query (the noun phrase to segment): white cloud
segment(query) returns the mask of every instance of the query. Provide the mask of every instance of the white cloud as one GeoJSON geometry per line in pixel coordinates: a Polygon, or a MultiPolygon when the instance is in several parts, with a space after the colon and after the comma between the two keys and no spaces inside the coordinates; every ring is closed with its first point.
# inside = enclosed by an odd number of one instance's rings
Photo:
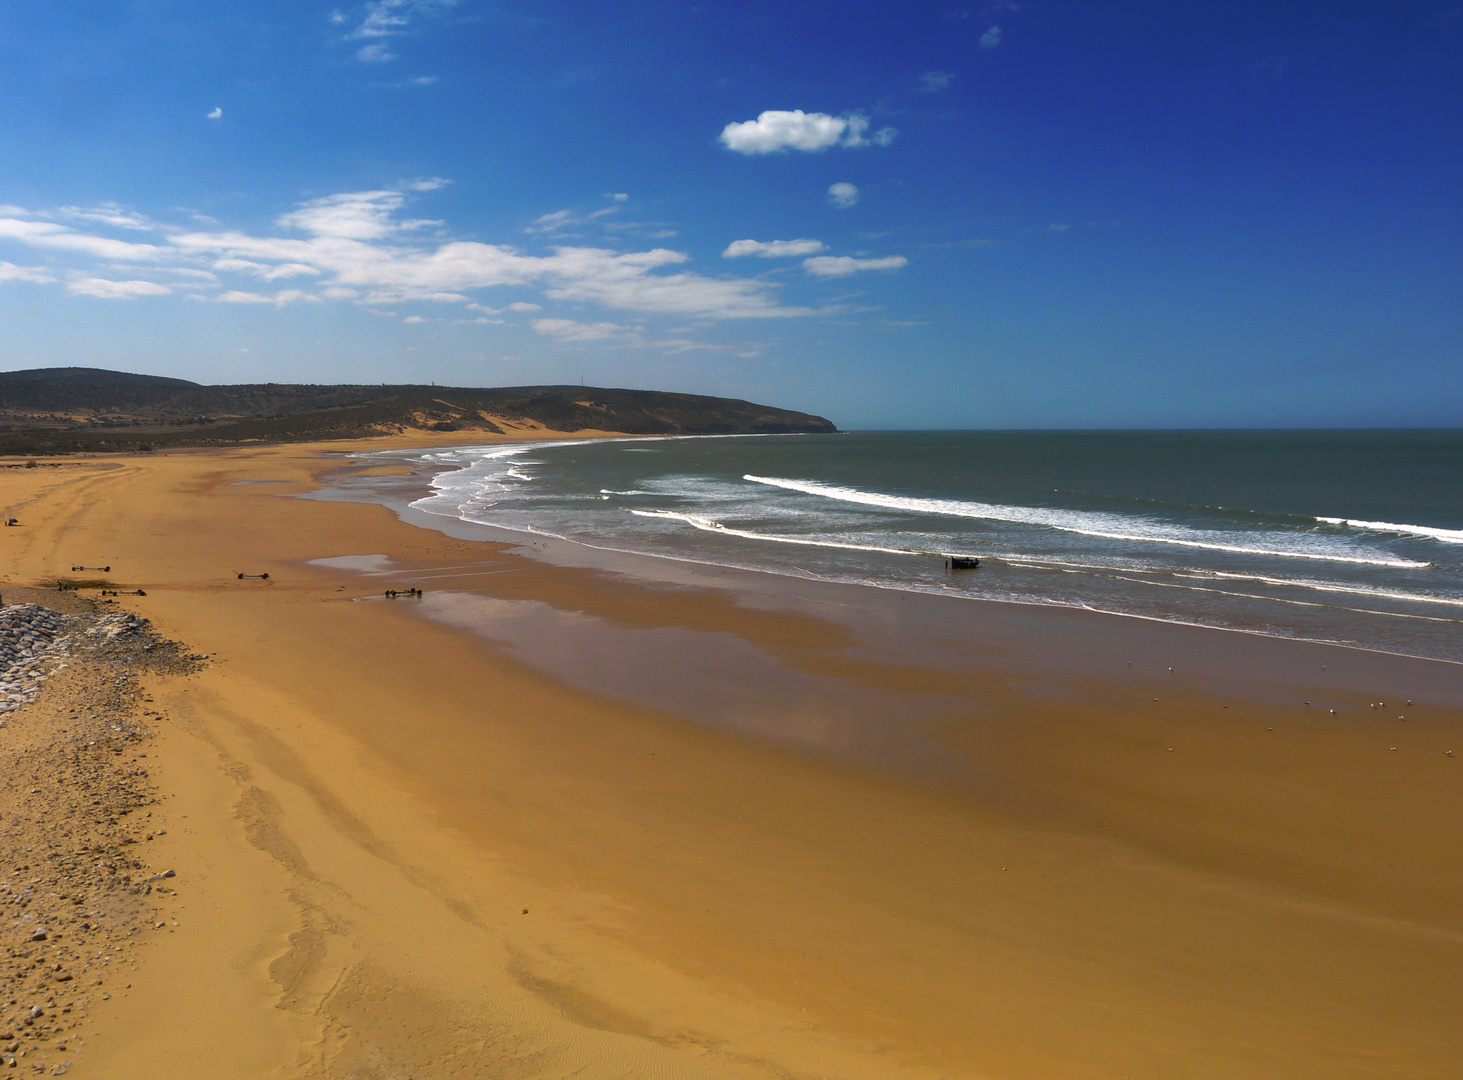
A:
{"type": "Polygon", "coordinates": [[[523,230],[527,233],[534,234],[555,232],[568,227],[581,225],[619,212],[621,208],[617,205],[603,208],[592,212],[580,215],[568,209],[543,214],[523,230]]]}
{"type": "Polygon", "coordinates": [[[265,280],[274,280],[305,275],[318,276],[320,272],[317,268],[303,263],[291,262],[269,265],[250,260],[231,258],[216,260],[213,264],[213,269],[224,272],[244,272],[265,280]]]}
{"type": "Polygon", "coordinates": [[[50,222],[20,220],[15,218],[0,218],[0,239],[7,238],[35,247],[80,253],[102,258],[130,262],[155,261],[161,250],[154,245],[132,243],[77,232],[65,226],[50,222]]]}
{"type": "Polygon", "coordinates": [[[426,321],[423,316],[417,315],[411,315],[406,317],[402,321],[406,324],[419,324],[426,321]]]}
{"type": "Polygon", "coordinates": [[[234,290],[221,294],[215,298],[217,302],[241,304],[273,304],[278,307],[295,302],[308,302],[317,303],[322,302],[319,296],[299,290],[283,290],[273,295],[262,294],[254,292],[234,290]]]}
{"type": "Polygon", "coordinates": [[[857,147],[866,146],[871,143],[880,146],[889,146],[897,135],[897,129],[890,127],[883,127],[867,138],[863,137],[869,126],[869,121],[860,114],[853,114],[848,117],[848,130],[841,144],[847,147],[857,147]]]}
{"type": "Polygon", "coordinates": [[[652,271],[689,261],[687,254],[663,249],[621,254],[607,249],[556,247],[554,256],[542,260],[542,273],[547,279],[546,295],[555,300],[592,301],[612,308],[658,314],[697,315],[714,318],[753,318],[812,314],[810,309],[778,306],[767,283],[746,279],[714,279],[688,272],[661,274],[652,271]]]}
{"type": "Polygon", "coordinates": [[[69,206],[57,208],[56,214],[69,219],[92,222],[118,228],[140,231],[153,231],[157,226],[145,216],[122,208],[117,203],[105,203],[95,207],[83,207],[69,206]]]}
{"type": "Polygon", "coordinates": [[[216,106],[215,108],[206,114],[206,118],[213,119],[220,119],[223,114],[221,107],[216,106]]]}
{"type": "Polygon", "coordinates": [[[530,232],[541,231],[550,231],[561,227],[572,219],[574,213],[568,209],[540,215],[533,224],[525,230],[530,232]]]}
{"type": "Polygon", "coordinates": [[[907,265],[908,259],[902,256],[895,256],[880,258],[858,258],[850,256],[819,256],[805,259],[802,265],[807,272],[817,277],[846,277],[863,271],[900,269],[907,265]]]}
{"type": "Polygon", "coordinates": [[[802,110],[769,110],[761,113],[756,120],[727,124],[720,136],[720,142],[729,149],[747,155],[772,153],[792,149],[808,152],[822,151],[834,146],[856,147],[870,144],[888,145],[898,133],[892,128],[883,128],[870,139],[863,137],[869,126],[869,119],[857,113],[835,116],[823,113],[807,113],[802,110]]]}
{"type": "MultiPolygon", "coordinates": [[[[407,33],[413,18],[420,14],[431,14],[454,6],[459,0],[369,0],[364,7],[364,14],[357,26],[345,36],[347,40],[367,40],[367,44],[358,49],[356,58],[365,62],[384,62],[397,59],[383,40],[407,33]]],[[[351,19],[337,8],[328,16],[334,25],[344,25],[351,19]]]]}
{"type": "Polygon", "coordinates": [[[276,219],[281,227],[294,228],[323,237],[353,240],[377,240],[398,232],[440,225],[441,221],[423,220],[394,221],[391,216],[404,204],[405,196],[399,191],[383,190],[332,195],[308,201],[299,208],[276,219]]]}
{"type": "Polygon", "coordinates": [[[1002,29],[998,26],[993,25],[981,35],[980,40],[981,47],[987,50],[994,50],[1001,44],[1003,33],[1002,29]]]}
{"type": "Polygon", "coordinates": [[[627,193],[609,193],[606,197],[610,198],[617,202],[624,202],[628,201],[629,197],[627,193]]]}
{"type": "Polygon", "coordinates": [[[924,91],[934,93],[949,88],[953,83],[955,76],[952,72],[937,70],[925,73],[921,78],[922,87],[924,91]]]}
{"type": "Polygon", "coordinates": [[[825,246],[821,241],[810,239],[763,242],[749,239],[733,241],[722,253],[722,258],[734,258],[752,256],[764,258],[790,257],[812,255],[823,251],[825,246]]]}
{"type": "Polygon", "coordinates": [[[830,204],[836,208],[843,209],[852,208],[862,197],[856,185],[846,182],[838,182],[829,186],[827,193],[827,197],[830,204]]]}
{"type": "Polygon", "coordinates": [[[542,318],[532,322],[533,330],[561,341],[573,342],[602,340],[623,336],[626,332],[626,328],[610,322],[582,323],[571,320],[542,318]]]}
{"type": "Polygon", "coordinates": [[[27,267],[19,266],[9,262],[0,261],[0,282],[11,281],[24,281],[38,283],[50,283],[56,280],[41,267],[27,267]]]}
{"type": "Polygon", "coordinates": [[[415,76],[408,80],[409,85],[422,86],[428,86],[436,83],[440,80],[438,76],[415,76]]]}
{"type": "MultiPolygon", "coordinates": [[[[530,254],[508,245],[424,238],[422,229],[439,223],[401,218],[411,192],[403,189],[343,193],[312,199],[279,216],[277,223],[292,234],[256,234],[217,228],[171,233],[159,244],[134,244],[78,231],[53,221],[0,218],[0,240],[68,254],[79,262],[73,273],[84,283],[73,290],[108,296],[167,293],[167,285],[113,281],[112,264],[148,264],[155,274],[181,274],[208,281],[210,274],[244,276],[257,282],[299,278],[318,278],[318,288],[274,293],[226,282],[218,299],[226,303],[281,303],[349,300],[362,305],[390,305],[410,300],[468,304],[483,298],[483,291],[501,287],[536,288],[551,300],[594,304],[621,311],[699,319],[739,319],[817,315],[815,309],[781,303],[778,284],[753,277],[707,276],[690,269],[688,254],[665,248],[625,251],[599,247],[560,245],[543,254],[530,254]]],[[[515,302],[514,311],[539,310],[525,299],[515,302]]],[[[483,315],[497,315],[497,308],[482,308],[483,315]]]]}
{"type": "Polygon", "coordinates": [[[448,186],[453,182],[449,179],[441,177],[426,177],[409,183],[405,185],[408,190],[419,192],[431,192],[448,186]]]}
{"type": "MultiPolygon", "coordinates": [[[[217,277],[214,273],[204,270],[187,267],[175,267],[166,266],[158,268],[158,272],[189,281],[212,284],[217,282],[217,277]]],[[[110,269],[126,272],[128,268],[121,266],[115,266],[110,269]]]]}
{"type": "Polygon", "coordinates": [[[129,299],[167,294],[171,292],[170,287],[153,282],[140,280],[117,281],[93,277],[80,277],[68,282],[67,289],[74,294],[106,299],[129,299]]]}
{"type": "Polygon", "coordinates": [[[374,0],[366,4],[366,16],[350,36],[356,38],[392,36],[401,33],[409,23],[413,11],[421,5],[411,0],[374,0]]]}
{"type": "Polygon", "coordinates": [[[320,271],[314,267],[301,263],[282,263],[269,268],[261,276],[266,280],[274,280],[305,275],[318,276],[320,271]]]}
{"type": "MultiPolygon", "coordinates": [[[[529,312],[541,310],[543,306],[529,302],[518,301],[508,304],[507,310],[518,312],[529,312]]],[[[495,315],[496,312],[489,312],[495,315]]]]}

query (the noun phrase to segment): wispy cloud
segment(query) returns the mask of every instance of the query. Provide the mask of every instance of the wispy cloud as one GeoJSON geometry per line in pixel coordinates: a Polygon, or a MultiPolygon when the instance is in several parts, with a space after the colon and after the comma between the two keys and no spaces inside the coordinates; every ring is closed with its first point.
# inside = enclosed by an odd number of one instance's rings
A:
{"type": "Polygon", "coordinates": [[[867,271],[890,270],[902,269],[909,261],[904,256],[894,256],[879,258],[861,258],[849,256],[817,256],[803,260],[803,267],[809,274],[819,277],[844,277],[867,271]]]}
{"type": "Polygon", "coordinates": [[[216,302],[239,304],[272,304],[278,307],[297,302],[318,303],[323,302],[319,296],[300,290],[282,290],[272,295],[240,290],[233,290],[220,294],[215,298],[216,302]]]}
{"type": "Polygon", "coordinates": [[[169,287],[155,282],[140,280],[113,280],[94,277],[79,277],[67,282],[67,289],[74,294],[104,299],[133,299],[141,297],[164,295],[172,291],[169,287]]]}
{"type": "Polygon", "coordinates": [[[320,272],[317,268],[303,263],[294,263],[288,262],[271,265],[244,259],[226,258],[213,262],[213,269],[222,272],[238,272],[247,273],[268,281],[305,275],[318,276],[320,272]]]}
{"type": "Polygon", "coordinates": [[[83,221],[118,228],[137,231],[155,231],[157,225],[145,216],[136,212],[124,209],[115,203],[105,203],[95,207],[66,206],[57,209],[56,215],[71,220],[83,221]]]}
{"type": "Polygon", "coordinates": [[[51,283],[57,280],[42,267],[24,267],[8,262],[0,261],[0,282],[11,281],[25,281],[37,283],[51,283]]]}
{"type": "Polygon", "coordinates": [[[389,62],[398,58],[385,43],[375,42],[360,47],[355,54],[358,60],[369,63],[380,63],[389,62]]]}
{"type": "Polygon", "coordinates": [[[532,326],[535,331],[560,341],[573,342],[597,341],[621,337],[627,333],[627,328],[611,322],[585,323],[564,319],[539,318],[533,321],[532,326]]]}
{"type": "Polygon", "coordinates": [[[948,71],[937,70],[925,73],[921,78],[921,90],[932,93],[947,89],[953,84],[955,77],[953,73],[948,71]]]}
{"type": "Polygon", "coordinates": [[[439,225],[443,222],[423,219],[395,221],[392,216],[406,201],[401,191],[382,190],[340,194],[309,200],[298,209],[275,219],[282,227],[299,229],[317,236],[357,240],[376,240],[406,231],[439,225]]]}
{"type": "Polygon", "coordinates": [[[761,349],[754,345],[721,345],[702,342],[682,337],[660,338],[646,335],[643,328],[631,327],[609,322],[583,322],[567,319],[541,318],[531,323],[534,330],[560,343],[573,344],[597,343],[622,347],[633,346],[652,347],[671,354],[699,351],[731,353],[742,356],[757,356],[761,349]]]}
{"type": "Polygon", "coordinates": [[[567,228],[576,227],[619,212],[622,207],[615,205],[590,212],[582,213],[567,209],[543,214],[527,227],[523,230],[529,234],[557,232],[567,228]]]}
{"type": "Polygon", "coordinates": [[[84,254],[106,259],[130,262],[147,262],[157,260],[161,250],[155,245],[134,243],[83,233],[53,222],[28,220],[9,217],[0,219],[0,239],[12,239],[33,247],[84,254]]]}
{"type": "Polygon", "coordinates": [[[814,239],[802,239],[787,241],[771,241],[765,242],[746,239],[732,242],[722,253],[722,258],[735,258],[753,256],[764,258],[770,258],[804,256],[816,254],[824,250],[824,243],[814,239]]]}
{"type": "Polygon", "coordinates": [[[980,36],[980,44],[983,49],[989,50],[993,50],[999,47],[1002,41],[1003,33],[1001,27],[993,25],[980,36]]]}
{"type": "MultiPolygon", "coordinates": [[[[279,231],[252,232],[216,227],[159,231],[156,243],[133,243],[32,216],[0,216],[0,242],[44,252],[66,262],[71,292],[106,298],[160,296],[171,292],[168,280],[185,279],[205,289],[221,287],[217,302],[260,305],[335,300],[375,307],[410,301],[475,304],[484,316],[498,315],[502,307],[479,303],[495,288],[538,289],[542,304],[519,298],[506,307],[520,313],[536,312],[553,300],[639,314],[714,320],[777,318],[816,315],[820,310],[782,302],[779,284],[756,277],[710,276],[694,271],[689,254],[662,247],[627,252],[599,246],[559,244],[537,254],[508,245],[441,238],[442,222],[406,216],[410,201],[443,185],[435,178],[402,184],[398,188],[334,194],[305,201],[274,219],[279,231]],[[294,281],[296,286],[279,292],[261,291],[257,282],[294,281]]],[[[1,280],[19,281],[58,277],[56,269],[9,263],[1,280]]],[[[769,241],[765,252],[791,256],[822,250],[818,241],[769,241]]],[[[127,228],[143,219],[108,204],[93,216],[118,220],[96,224],[127,228]]],[[[553,215],[549,227],[567,219],[553,215]]]]}
{"type": "Polygon", "coordinates": [[[816,112],[769,110],[763,112],[754,120],[726,124],[718,140],[728,149],[747,155],[767,154],[791,149],[807,152],[819,152],[835,146],[859,147],[871,145],[889,146],[897,134],[896,128],[885,127],[868,136],[869,119],[858,112],[838,116],[816,112]]]}
{"type": "Polygon", "coordinates": [[[217,106],[206,114],[206,118],[216,120],[221,118],[223,114],[222,107],[217,106]]]}
{"type": "Polygon", "coordinates": [[[385,40],[408,33],[415,18],[439,13],[456,5],[459,0],[369,0],[352,15],[336,8],[329,15],[330,23],[340,27],[355,25],[345,35],[345,40],[363,40],[368,42],[356,50],[356,58],[364,62],[377,63],[388,62],[398,58],[385,40]]]}

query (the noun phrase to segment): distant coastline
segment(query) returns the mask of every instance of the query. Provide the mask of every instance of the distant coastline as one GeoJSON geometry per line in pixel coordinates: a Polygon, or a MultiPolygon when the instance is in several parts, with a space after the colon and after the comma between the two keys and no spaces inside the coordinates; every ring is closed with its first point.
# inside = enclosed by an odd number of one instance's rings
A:
{"type": "Polygon", "coordinates": [[[834,432],[838,428],[824,417],[735,399],[657,391],[560,385],[498,388],[471,388],[413,384],[375,385],[242,384],[209,386],[183,380],[89,368],[45,368],[0,373],[0,454],[41,455],[94,452],[145,452],[157,449],[373,438],[412,432],[474,432],[498,436],[541,437],[546,434],[616,433],[646,435],[834,432]]]}

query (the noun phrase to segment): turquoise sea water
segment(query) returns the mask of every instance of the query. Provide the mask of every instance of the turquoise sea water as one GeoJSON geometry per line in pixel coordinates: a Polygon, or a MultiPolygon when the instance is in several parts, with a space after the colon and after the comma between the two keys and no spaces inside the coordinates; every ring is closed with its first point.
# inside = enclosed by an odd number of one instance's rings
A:
{"type": "Polygon", "coordinates": [[[432,513],[626,551],[821,578],[1005,600],[1068,605],[1463,661],[1463,431],[1418,432],[864,433],[834,435],[669,439],[462,448],[413,455],[438,468],[433,494],[413,504],[432,513]],[[977,571],[947,571],[947,554],[977,555],[977,571]]]}

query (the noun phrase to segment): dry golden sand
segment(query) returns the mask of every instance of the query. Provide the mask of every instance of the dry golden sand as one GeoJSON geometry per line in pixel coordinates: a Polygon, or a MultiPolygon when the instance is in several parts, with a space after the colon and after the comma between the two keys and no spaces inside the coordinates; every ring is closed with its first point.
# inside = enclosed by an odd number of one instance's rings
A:
{"type": "MultiPolygon", "coordinates": [[[[734,589],[648,583],[604,570],[549,566],[502,547],[407,526],[382,507],[285,499],[331,467],[309,446],[86,460],[0,472],[4,506],[23,526],[0,531],[0,582],[41,584],[75,564],[108,565],[128,607],[211,661],[197,674],[143,676],[156,703],[147,754],[167,833],[149,842],[148,861],[177,869],[173,932],[148,936],[126,992],[93,1009],[75,1077],[792,1076],[885,1077],[1448,1077],[1463,1057],[1463,766],[1456,681],[1438,665],[1378,667],[1377,684],[1424,675],[1441,688],[1398,721],[1375,711],[1342,649],[1309,693],[1330,695],[1339,715],[1299,706],[1297,686],[1237,679],[1232,693],[1147,672],[1095,672],[1082,642],[1129,631],[1098,619],[1031,624],[1050,649],[963,645],[969,661],[926,665],[870,647],[836,606],[740,602],[734,589]],[[372,552],[415,568],[435,597],[446,566],[454,592],[587,614],[608,625],[745,641],[792,678],[823,680],[831,711],[891,708],[883,729],[915,723],[959,781],[764,741],[556,681],[493,641],[425,619],[408,603],[349,602],[381,587],[306,560],[372,552]]],[[[790,723],[837,722],[804,700],[790,723]]]]}

